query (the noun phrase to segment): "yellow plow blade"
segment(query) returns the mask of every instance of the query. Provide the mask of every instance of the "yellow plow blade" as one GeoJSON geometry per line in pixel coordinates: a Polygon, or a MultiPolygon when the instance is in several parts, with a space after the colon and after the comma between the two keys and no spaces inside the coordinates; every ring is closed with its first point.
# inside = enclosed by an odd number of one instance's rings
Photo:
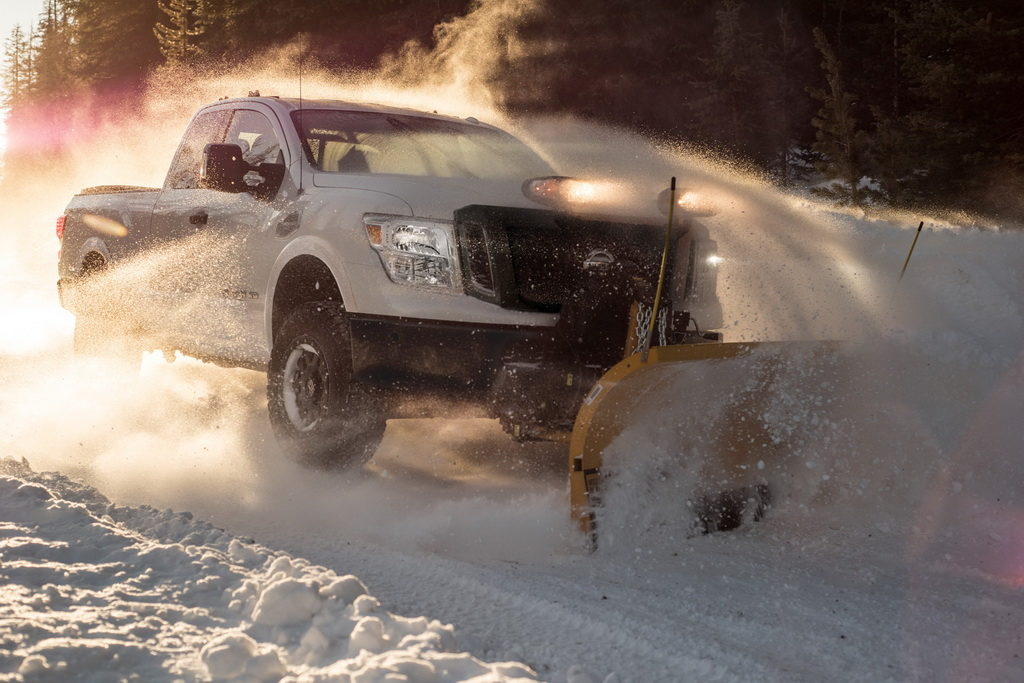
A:
{"type": "Polygon", "coordinates": [[[646,360],[636,353],[611,368],[593,387],[578,413],[571,436],[569,454],[572,515],[587,534],[595,533],[595,515],[599,511],[606,454],[614,444],[617,458],[644,458],[645,452],[635,450],[651,440],[626,433],[632,430],[659,432],[678,447],[679,457],[697,461],[688,464],[699,472],[691,495],[696,499],[739,490],[768,491],[759,473],[788,447],[784,434],[772,428],[764,416],[779,412],[779,405],[798,400],[802,367],[821,368],[838,346],[833,342],[762,342],[754,343],[710,343],[652,347],[646,360]],[[780,398],[780,371],[795,390],[780,398]]]}

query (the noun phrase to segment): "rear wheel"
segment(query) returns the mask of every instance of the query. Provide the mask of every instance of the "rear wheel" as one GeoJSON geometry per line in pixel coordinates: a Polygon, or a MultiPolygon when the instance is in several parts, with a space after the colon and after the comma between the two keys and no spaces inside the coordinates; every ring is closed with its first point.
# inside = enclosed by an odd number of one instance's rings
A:
{"type": "Polygon", "coordinates": [[[372,457],[384,433],[386,418],[379,401],[352,381],[352,360],[349,328],[343,306],[334,302],[314,302],[301,305],[289,315],[275,335],[268,375],[268,405],[270,420],[279,441],[300,461],[317,466],[343,467],[363,464],[372,457]]]}

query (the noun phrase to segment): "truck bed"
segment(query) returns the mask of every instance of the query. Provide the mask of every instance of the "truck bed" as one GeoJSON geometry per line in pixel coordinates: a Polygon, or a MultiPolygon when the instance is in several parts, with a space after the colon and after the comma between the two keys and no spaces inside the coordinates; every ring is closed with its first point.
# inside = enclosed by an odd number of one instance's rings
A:
{"type": "Polygon", "coordinates": [[[78,192],[76,196],[86,196],[102,194],[119,194],[124,193],[155,192],[160,191],[160,188],[122,185],[103,185],[83,189],[78,192]]]}

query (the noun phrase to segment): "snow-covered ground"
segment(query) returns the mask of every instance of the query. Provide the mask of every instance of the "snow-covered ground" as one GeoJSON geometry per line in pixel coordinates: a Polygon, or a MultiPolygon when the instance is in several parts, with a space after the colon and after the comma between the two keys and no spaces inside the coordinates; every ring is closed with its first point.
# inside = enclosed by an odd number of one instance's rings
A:
{"type": "Polygon", "coordinates": [[[3,596],[0,617],[4,626],[0,667],[26,680],[207,678],[252,680],[433,681],[535,680],[534,673],[522,664],[485,664],[457,650],[451,627],[423,617],[403,618],[385,611],[357,577],[341,574],[236,537],[184,513],[113,505],[96,491],[56,474],[40,475],[13,460],[5,460],[0,478],[0,501],[3,596]]]}
{"type": "Polygon", "coordinates": [[[789,446],[763,468],[777,500],[766,521],[733,533],[693,537],[685,501],[686,468],[679,468],[678,424],[714,404],[673,385],[610,453],[611,485],[599,551],[589,555],[567,519],[564,453],[556,446],[516,447],[488,420],[393,420],[377,456],[362,472],[310,472],[280,457],[266,424],[263,379],[257,372],[217,368],[184,357],[170,364],[151,354],[138,371],[70,356],[71,319],[55,303],[51,220],[60,210],[64,195],[10,199],[0,255],[0,457],[10,458],[0,478],[0,611],[0,677],[34,680],[192,679],[215,673],[398,681],[527,678],[561,681],[793,680],[1024,680],[1024,233],[963,228],[929,220],[904,280],[896,281],[917,217],[874,218],[824,208],[672,153],[647,149],[634,163],[640,140],[549,121],[534,136],[575,173],[619,167],[623,176],[652,183],[673,173],[717,203],[719,214],[704,220],[719,246],[718,289],[729,339],[849,339],[836,356],[843,382],[824,382],[798,365],[775,381],[770,421],[789,446]]]}

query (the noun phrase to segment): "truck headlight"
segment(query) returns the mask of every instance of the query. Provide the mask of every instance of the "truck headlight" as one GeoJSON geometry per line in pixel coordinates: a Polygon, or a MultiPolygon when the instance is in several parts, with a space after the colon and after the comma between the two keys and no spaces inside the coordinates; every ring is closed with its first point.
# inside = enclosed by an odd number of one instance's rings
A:
{"type": "Polygon", "coordinates": [[[522,184],[522,191],[526,197],[559,209],[575,206],[609,204],[621,199],[621,193],[613,183],[597,181],[590,181],[561,176],[550,176],[529,179],[522,184]]]}
{"type": "MultiPolygon", "coordinates": [[[[681,187],[676,193],[676,205],[675,212],[697,217],[709,217],[718,214],[718,207],[716,203],[707,192],[698,192],[681,187]]],[[[665,189],[658,196],[657,201],[658,209],[663,215],[667,215],[670,201],[670,189],[665,189]]]]}
{"type": "Polygon", "coordinates": [[[426,220],[395,216],[367,215],[363,219],[367,236],[372,247],[377,251],[387,275],[394,283],[452,290],[461,288],[460,272],[453,223],[448,221],[426,220]]]}

